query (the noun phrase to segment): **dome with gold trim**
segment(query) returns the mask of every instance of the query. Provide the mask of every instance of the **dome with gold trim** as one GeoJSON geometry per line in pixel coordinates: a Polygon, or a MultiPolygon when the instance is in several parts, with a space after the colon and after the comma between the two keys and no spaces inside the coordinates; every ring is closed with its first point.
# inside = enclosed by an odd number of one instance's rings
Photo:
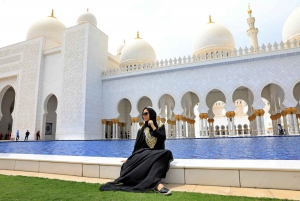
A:
{"type": "Polygon", "coordinates": [[[214,51],[228,51],[229,49],[233,50],[235,47],[235,42],[233,36],[229,30],[224,26],[220,24],[212,22],[211,17],[210,15],[209,20],[209,22],[205,27],[203,31],[197,35],[194,41],[193,46],[193,54],[196,55],[206,53],[210,53],[214,51]]]}
{"type": "Polygon", "coordinates": [[[300,7],[298,7],[291,13],[285,22],[282,32],[282,38],[283,42],[285,42],[289,39],[291,43],[294,39],[299,40],[300,40],[300,25],[299,21],[300,17],[300,7]]]}
{"type": "Polygon", "coordinates": [[[128,65],[132,65],[144,63],[155,62],[156,60],[156,54],[152,46],[146,41],[139,37],[139,32],[137,32],[137,37],[133,40],[126,44],[122,49],[120,57],[120,64],[121,66],[128,65]]]}
{"type": "Polygon", "coordinates": [[[62,44],[62,39],[63,31],[66,27],[63,23],[54,17],[54,12],[53,9],[51,15],[32,24],[28,30],[26,40],[28,40],[43,36],[59,44],[62,44]]]}
{"type": "Polygon", "coordinates": [[[81,24],[88,22],[89,22],[95,26],[97,27],[97,20],[95,16],[90,12],[89,13],[89,9],[86,10],[88,11],[82,14],[78,17],[77,22],[78,25],[81,24]]]}

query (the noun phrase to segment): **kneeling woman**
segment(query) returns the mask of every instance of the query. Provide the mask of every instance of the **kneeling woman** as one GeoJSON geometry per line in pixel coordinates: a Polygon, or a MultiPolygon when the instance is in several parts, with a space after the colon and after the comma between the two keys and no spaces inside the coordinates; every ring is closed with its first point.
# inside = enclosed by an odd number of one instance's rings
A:
{"type": "Polygon", "coordinates": [[[142,113],[145,124],[138,131],[134,149],[131,156],[127,160],[121,161],[125,163],[121,167],[120,177],[113,182],[106,183],[106,184],[100,187],[100,191],[113,190],[121,190],[125,191],[138,192],[145,191],[153,189],[160,193],[164,195],[170,195],[172,192],[161,184],[161,179],[165,178],[166,174],[169,169],[170,163],[173,159],[172,151],[165,150],[165,141],[166,139],[165,128],[163,124],[158,125],[156,121],[156,112],[150,107],[144,108],[142,113]]]}

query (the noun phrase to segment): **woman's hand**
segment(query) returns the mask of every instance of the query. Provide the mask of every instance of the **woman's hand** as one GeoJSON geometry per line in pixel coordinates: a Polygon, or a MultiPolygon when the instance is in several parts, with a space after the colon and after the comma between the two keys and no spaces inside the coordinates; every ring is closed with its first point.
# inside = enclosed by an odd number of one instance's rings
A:
{"type": "Polygon", "coordinates": [[[124,163],[128,160],[124,159],[126,160],[121,160],[121,163],[124,163]]]}
{"type": "Polygon", "coordinates": [[[156,126],[155,128],[154,124],[152,120],[149,120],[148,123],[149,127],[150,125],[153,131],[156,130],[156,126]]]}

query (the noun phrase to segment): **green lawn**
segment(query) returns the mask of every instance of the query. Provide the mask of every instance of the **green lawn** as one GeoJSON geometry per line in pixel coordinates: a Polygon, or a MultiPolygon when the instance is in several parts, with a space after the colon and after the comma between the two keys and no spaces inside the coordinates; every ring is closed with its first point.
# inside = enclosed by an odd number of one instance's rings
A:
{"type": "Polygon", "coordinates": [[[84,200],[88,201],[93,200],[127,200],[131,201],[138,200],[152,200],[156,201],[163,200],[161,201],[174,200],[182,201],[191,200],[207,200],[211,201],[218,200],[242,201],[275,200],[279,199],[271,199],[253,198],[230,196],[213,195],[196,193],[177,192],[173,192],[173,195],[169,196],[163,196],[153,192],[141,193],[117,192],[105,192],[99,191],[99,184],[94,184],[88,183],[67,181],[21,176],[12,176],[0,175],[0,200],[39,200],[84,200]]]}

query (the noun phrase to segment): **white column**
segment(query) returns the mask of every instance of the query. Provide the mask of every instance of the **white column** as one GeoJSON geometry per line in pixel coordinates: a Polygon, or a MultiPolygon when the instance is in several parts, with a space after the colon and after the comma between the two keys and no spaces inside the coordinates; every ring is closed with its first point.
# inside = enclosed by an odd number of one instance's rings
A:
{"type": "Polygon", "coordinates": [[[292,114],[287,114],[287,117],[289,125],[289,134],[295,134],[294,129],[293,123],[294,125],[292,114]]]}
{"type": "Polygon", "coordinates": [[[104,118],[102,121],[102,139],[105,139],[106,125],[107,122],[104,118]]]}
{"type": "Polygon", "coordinates": [[[192,132],[189,137],[195,138],[195,121],[190,124],[191,129],[190,129],[192,132]]]}
{"type": "Polygon", "coordinates": [[[232,122],[232,134],[235,135],[236,135],[235,121],[234,117],[231,118],[232,122]]]}
{"type": "Polygon", "coordinates": [[[116,125],[116,139],[117,139],[121,138],[119,137],[120,133],[119,134],[120,130],[119,127],[119,123],[117,120],[116,125]]]}
{"type": "Polygon", "coordinates": [[[207,136],[208,136],[207,122],[207,118],[205,118],[203,119],[204,123],[204,135],[207,136]]]}
{"type": "Polygon", "coordinates": [[[167,121],[168,133],[169,138],[173,137],[172,135],[171,137],[172,126],[172,122],[173,121],[169,120],[167,121]]]}
{"type": "Polygon", "coordinates": [[[182,132],[183,132],[182,129],[182,123],[183,123],[181,119],[180,118],[178,122],[179,126],[178,124],[179,132],[179,138],[182,138],[183,137],[182,132]]]}
{"type": "Polygon", "coordinates": [[[187,133],[187,120],[185,119],[183,119],[183,136],[185,137],[189,137],[189,129],[187,133]]]}
{"type": "Polygon", "coordinates": [[[173,122],[172,124],[173,130],[172,134],[174,139],[175,138],[177,137],[177,121],[176,120],[174,121],[173,122]]]}
{"type": "Polygon", "coordinates": [[[200,118],[199,125],[200,123],[199,127],[200,131],[200,136],[203,136],[204,134],[204,122],[203,118],[200,118]]]}
{"type": "Polygon", "coordinates": [[[228,127],[227,131],[229,132],[225,134],[227,135],[231,135],[232,134],[231,129],[231,125],[230,118],[227,118],[228,127]]]}
{"type": "Polygon", "coordinates": [[[275,117],[270,118],[272,119],[273,134],[274,135],[278,135],[278,128],[277,119],[276,121],[275,117]]]}
{"type": "Polygon", "coordinates": [[[287,117],[285,116],[288,114],[284,113],[283,116],[283,122],[285,133],[285,134],[289,134],[288,129],[287,117]]]}
{"type": "Polygon", "coordinates": [[[113,135],[113,139],[116,139],[116,123],[114,119],[112,126],[113,124],[113,129],[112,133],[113,135]]]}
{"type": "Polygon", "coordinates": [[[107,135],[107,139],[111,139],[111,131],[112,133],[111,128],[112,122],[109,122],[108,124],[107,135]]]}
{"type": "Polygon", "coordinates": [[[210,137],[214,137],[215,136],[215,132],[214,129],[215,131],[214,124],[214,120],[212,123],[212,136],[210,137]]]}

